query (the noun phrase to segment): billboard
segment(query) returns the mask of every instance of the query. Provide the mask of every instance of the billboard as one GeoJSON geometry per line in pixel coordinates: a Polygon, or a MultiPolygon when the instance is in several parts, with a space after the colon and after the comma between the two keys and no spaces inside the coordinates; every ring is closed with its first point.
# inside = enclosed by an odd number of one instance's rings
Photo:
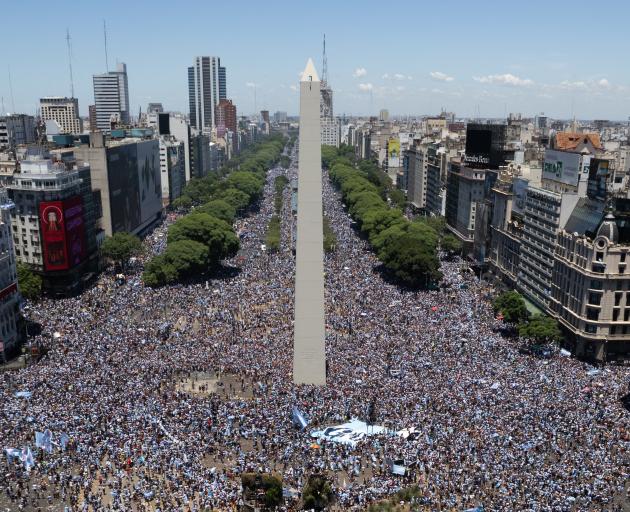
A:
{"type": "Polygon", "coordinates": [[[554,150],[546,150],[542,176],[543,179],[555,181],[569,185],[574,186],[578,185],[580,169],[580,154],[576,153],[571,153],[554,150]]]}
{"type": "Polygon", "coordinates": [[[39,214],[43,248],[44,266],[45,271],[54,271],[67,270],[82,262],[87,254],[83,213],[83,205],[81,196],[74,196],[63,201],[42,201],[39,205],[39,214]]]}
{"type": "Polygon", "coordinates": [[[467,167],[490,169],[498,169],[500,165],[505,165],[504,152],[506,126],[501,124],[481,124],[471,123],[467,125],[466,138],[466,144],[464,161],[467,167]]]}
{"type": "Polygon", "coordinates": [[[388,167],[400,167],[400,140],[392,138],[388,140],[387,149],[387,159],[388,167]]]}
{"type": "Polygon", "coordinates": [[[123,231],[134,232],[142,225],[160,212],[162,207],[161,196],[161,184],[159,160],[159,144],[157,139],[135,143],[114,146],[108,149],[108,174],[112,231],[117,232],[123,231]]]}

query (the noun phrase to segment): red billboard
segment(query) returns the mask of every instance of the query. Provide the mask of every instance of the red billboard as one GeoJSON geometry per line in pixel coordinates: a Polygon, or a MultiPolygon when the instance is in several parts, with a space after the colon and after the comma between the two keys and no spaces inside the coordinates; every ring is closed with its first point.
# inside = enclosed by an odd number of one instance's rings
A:
{"type": "Polygon", "coordinates": [[[83,205],[81,196],[74,196],[63,201],[57,201],[41,202],[39,206],[40,224],[43,244],[44,266],[46,271],[68,270],[84,260],[86,256],[85,232],[83,216],[83,205]]]}

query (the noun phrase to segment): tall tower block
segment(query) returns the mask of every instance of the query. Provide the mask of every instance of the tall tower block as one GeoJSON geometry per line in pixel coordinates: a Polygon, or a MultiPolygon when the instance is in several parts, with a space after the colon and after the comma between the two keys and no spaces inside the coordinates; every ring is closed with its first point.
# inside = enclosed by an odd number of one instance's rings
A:
{"type": "Polygon", "coordinates": [[[320,81],[311,58],[309,59],[300,81],[299,163],[298,172],[298,205],[295,298],[294,346],[293,379],[295,384],[326,385],[324,294],[322,182],[321,162],[320,107],[320,81]]]}

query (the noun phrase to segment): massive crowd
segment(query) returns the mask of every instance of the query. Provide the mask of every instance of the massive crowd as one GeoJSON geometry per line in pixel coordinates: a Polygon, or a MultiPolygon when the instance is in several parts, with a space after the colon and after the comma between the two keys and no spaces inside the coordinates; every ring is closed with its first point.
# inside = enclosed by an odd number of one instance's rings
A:
{"type": "MultiPolygon", "coordinates": [[[[545,360],[521,354],[496,332],[497,324],[483,294],[488,290],[455,261],[443,261],[444,284],[440,291],[405,291],[383,279],[365,241],[359,238],[333,187],[324,178],[324,208],[338,239],[336,251],[325,258],[326,286],[328,386],[319,388],[291,384],[294,262],[292,252],[291,186],[287,187],[282,215],[283,250],[272,254],[262,248],[266,226],[273,213],[273,178],[285,170],[271,169],[260,210],[236,222],[242,248],[221,277],[196,283],[151,289],[141,285],[142,257],[120,287],[112,274],[103,275],[97,285],[75,298],[44,301],[27,309],[28,317],[43,324],[42,341],[51,346],[47,358],[22,370],[0,374],[2,449],[32,446],[36,464],[27,472],[20,460],[3,458],[0,474],[1,505],[10,510],[129,511],[151,510],[170,511],[235,510],[242,502],[239,475],[245,471],[278,473],[287,489],[301,490],[308,475],[318,471],[331,476],[340,510],[363,510],[372,502],[416,483],[421,490],[417,510],[459,510],[482,505],[487,510],[575,511],[629,510],[630,418],[617,399],[627,391],[630,371],[616,367],[593,373],[586,364],[560,356],[545,360]],[[376,424],[395,431],[414,427],[418,434],[408,438],[387,434],[368,437],[354,447],[328,442],[313,445],[310,430],[341,423],[352,417],[365,418],[370,408],[376,424]],[[192,372],[218,372],[232,375],[243,387],[252,382],[251,397],[184,392],[176,382],[192,372]],[[35,432],[49,429],[55,442],[64,432],[71,438],[66,451],[54,446],[51,454],[34,447],[35,432]],[[290,419],[295,406],[308,418],[309,426],[302,432],[290,419]],[[407,476],[392,475],[390,460],[398,460],[408,468],[407,476]],[[162,329],[166,322],[173,326],[167,339],[162,329]],[[30,399],[15,393],[30,391],[30,399]]],[[[163,249],[168,220],[146,240],[149,254],[163,249]]],[[[298,500],[286,500],[286,508],[298,507],[298,500]]]]}

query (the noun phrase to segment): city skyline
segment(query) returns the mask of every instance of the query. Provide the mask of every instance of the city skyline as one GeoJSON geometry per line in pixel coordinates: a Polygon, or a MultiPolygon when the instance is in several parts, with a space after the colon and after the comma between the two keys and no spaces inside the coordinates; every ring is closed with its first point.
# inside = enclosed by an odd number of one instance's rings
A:
{"type": "Polygon", "coordinates": [[[512,111],[529,116],[542,112],[551,117],[562,118],[626,120],[630,111],[630,73],[621,66],[628,41],[623,22],[630,8],[619,1],[608,7],[617,14],[607,20],[606,48],[577,42],[576,28],[582,25],[586,2],[529,3],[526,12],[494,2],[471,6],[455,1],[446,19],[440,7],[409,5],[383,24],[383,10],[375,3],[342,5],[325,2],[314,7],[278,2],[258,10],[259,5],[247,2],[236,18],[230,6],[196,4],[185,11],[169,13],[168,27],[163,25],[161,2],[153,3],[149,12],[144,6],[113,1],[107,8],[66,3],[73,17],[62,6],[43,17],[32,16],[32,11],[47,5],[39,1],[26,1],[5,14],[8,40],[20,40],[19,50],[3,56],[0,91],[6,111],[34,114],[41,96],[70,96],[70,83],[65,35],[68,27],[72,41],[74,87],[81,115],[86,117],[88,105],[93,104],[92,75],[106,72],[102,20],[107,22],[109,71],[120,61],[128,65],[131,114],[136,117],[140,106],[144,112],[148,102],[161,101],[167,110],[188,112],[186,70],[195,55],[217,55],[228,69],[228,95],[245,115],[264,109],[298,114],[298,75],[305,55],[311,56],[320,71],[322,38],[326,33],[329,82],[335,94],[336,114],[367,115],[386,107],[392,115],[424,115],[449,110],[462,117],[501,117],[512,111]],[[41,51],[41,39],[24,36],[24,18],[32,32],[45,35],[47,52],[41,51]],[[202,29],[208,17],[227,20],[213,25],[212,32],[202,29]],[[405,30],[404,19],[420,21],[418,30],[405,30]],[[310,20],[307,28],[296,22],[304,17],[310,20]],[[115,12],[126,12],[124,19],[111,14],[115,12]],[[44,75],[46,80],[32,79],[44,75]]]}

